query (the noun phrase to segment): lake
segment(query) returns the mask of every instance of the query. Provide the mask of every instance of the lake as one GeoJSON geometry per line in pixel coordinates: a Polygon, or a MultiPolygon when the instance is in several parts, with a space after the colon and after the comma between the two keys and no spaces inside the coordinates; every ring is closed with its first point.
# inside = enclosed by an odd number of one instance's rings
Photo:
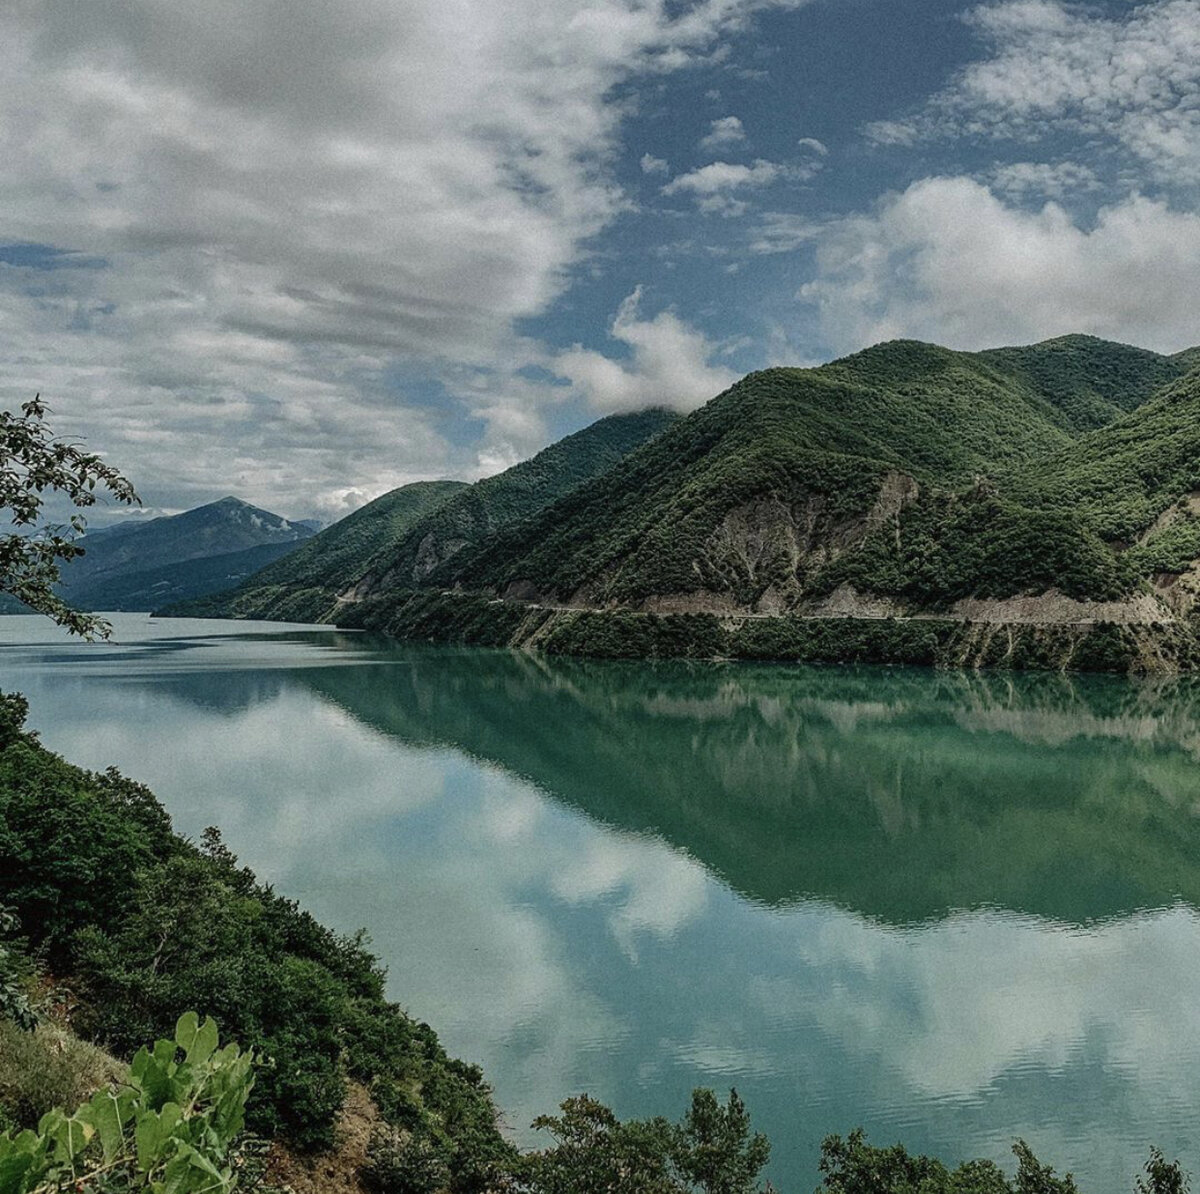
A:
{"type": "Polygon", "coordinates": [[[1024,1137],[1043,1161],[1074,1171],[1085,1194],[1127,1194],[1152,1142],[1200,1170],[1200,685],[1187,681],[770,666],[602,663],[403,645],[327,630],[115,615],[118,643],[79,644],[37,618],[0,618],[0,688],[25,692],[44,743],[85,767],[117,766],[158,793],[180,831],[196,837],[210,823],[257,874],[341,931],[365,926],[388,970],[391,995],[437,1029],[449,1051],[484,1066],[513,1137],[531,1144],[530,1119],[585,1089],[623,1115],[681,1114],[693,1086],[736,1087],[775,1149],[767,1173],[786,1194],[813,1189],[820,1138],[862,1124],[875,1144],[895,1141],[954,1160],[986,1155],[1011,1167],[1010,1142],[1024,1137]]]}

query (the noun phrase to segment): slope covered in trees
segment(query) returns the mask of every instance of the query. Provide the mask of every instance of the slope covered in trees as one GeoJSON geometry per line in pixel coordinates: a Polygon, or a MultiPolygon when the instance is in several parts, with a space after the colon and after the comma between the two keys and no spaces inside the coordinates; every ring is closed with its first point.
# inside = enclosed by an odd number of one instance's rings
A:
{"type": "MultiPolygon", "coordinates": [[[[163,612],[193,616],[259,616],[318,621],[340,617],[336,596],[361,585],[365,588],[422,585],[434,571],[465,548],[481,542],[498,529],[532,515],[580,485],[603,474],[678,418],[669,411],[653,409],[631,414],[610,416],[548,447],[534,457],[429,505],[419,516],[406,523],[401,534],[367,521],[354,529],[365,532],[356,543],[354,558],[325,558],[325,540],[310,558],[298,560],[281,586],[273,573],[251,579],[238,591],[198,605],[173,606],[163,612]],[[276,587],[286,588],[291,596],[280,596],[276,587]]],[[[399,499],[411,486],[382,497],[379,502],[399,499]]],[[[324,533],[329,537],[342,523],[324,533]]]]}
{"type": "Polygon", "coordinates": [[[965,353],[913,341],[888,342],[815,369],[776,368],[750,375],[689,416],[625,438],[622,451],[586,457],[590,467],[562,468],[588,443],[655,414],[607,419],[506,473],[459,492],[364,565],[341,571],[338,606],[323,613],[342,624],[437,640],[536,644],[550,650],[604,654],[731,654],[762,658],[853,658],[919,662],[1102,667],[1190,668],[1200,656],[1194,611],[1200,598],[1200,381],[1194,351],[1171,357],[1082,335],[1031,346],[965,353]],[[741,620],[773,618],[789,623],[766,629],[741,620]],[[855,627],[814,626],[835,618],[856,620],[855,627]],[[558,614],[591,610],[588,620],[558,614]]]}
{"type": "Polygon", "coordinates": [[[536,594],[546,604],[763,614],[816,606],[840,588],[895,600],[898,612],[945,610],[965,598],[999,599],[1057,589],[1078,600],[1113,601],[1133,594],[1148,570],[1110,541],[1117,525],[1129,537],[1148,528],[1167,506],[1195,487],[1186,462],[1195,460],[1192,410],[1198,379],[1171,380],[1162,396],[1146,401],[1158,381],[1178,375],[1180,366],[1158,355],[1080,337],[1031,348],[968,355],[908,341],[886,344],[815,370],[773,370],[749,376],[601,478],[429,574],[428,584],[507,595],[536,594]],[[1078,432],[1068,412],[1082,395],[1117,421],[1097,431],[1078,432]],[[1175,462],[1155,482],[1147,456],[1175,462]],[[1137,496],[1134,510],[1116,517],[1137,496]]]}

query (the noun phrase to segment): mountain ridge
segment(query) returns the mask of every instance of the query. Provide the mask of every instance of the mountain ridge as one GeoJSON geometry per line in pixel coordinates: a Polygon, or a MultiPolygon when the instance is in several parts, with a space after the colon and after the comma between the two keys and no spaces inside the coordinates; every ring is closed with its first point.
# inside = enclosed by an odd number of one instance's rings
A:
{"type": "MultiPolygon", "coordinates": [[[[1035,345],[964,353],[917,341],[890,341],[812,369],[776,368],[750,374],[688,416],[671,421],[611,464],[543,503],[422,556],[418,534],[345,581],[334,616],[338,623],[405,636],[603,654],[723,654],[837,659],[844,649],[863,657],[947,663],[1016,662],[1045,666],[1193,667],[1200,658],[1196,612],[1200,594],[1200,431],[1200,352],[1166,355],[1085,336],[1066,336],[1035,345]],[[980,627],[1002,627],[1011,647],[1004,653],[980,627]],[[814,628],[829,621],[889,623],[830,631],[814,628]],[[756,620],[785,619],[787,631],[757,625],[756,620]],[[924,640],[893,627],[920,623],[924,640]]],[[[469,510],[485,481],[455,496],[451,504],[469,510]]]]}
{"type": "Polygon", "coordinates": [[[287,519],[230,495],[181,513],[98,529],[78,539],[84,553],[61,566],[60,595],[75,607],[87,609],[151,610],[166,598],[192,597],[224,587],[293,549],[314,533],[307,525],[287,519]]]}

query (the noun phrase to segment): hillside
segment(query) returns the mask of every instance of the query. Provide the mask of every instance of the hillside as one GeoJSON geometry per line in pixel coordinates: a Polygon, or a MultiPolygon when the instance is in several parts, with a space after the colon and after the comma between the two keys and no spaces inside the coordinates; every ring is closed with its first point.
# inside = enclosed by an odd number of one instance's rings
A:
{"type": "MultiPolygon", "coordinates": [[[[343,621],[401,634],[462,635],[423,596],[416,620],[413,589],[450,589],[550,607],[671,615],[918,618],[1001,625],[1090,626],[1104,621],[1137,628],[1177,621],[1161,590],[1194,593],[1200,482],[1196,475],[1200,374],[1187,374],[1188,354],[1173,358],[1085,337],[1069,337],[1039,345],[969,354],[912,342],[887,343],[814,370],[776,369],[752,374],[593,482],[418,575],[397,569],[360,579],[343,621]]],[[[1107,660],[1156,655],[1152,666],[1176,666],[1191,658],[1190,622],[1164,654],[1140,631],[1107,660]]],[[[1048,657],[1073,656],[1079,635],[1055,644],[1048,657]]],[[[943,634],[938,651],[956,652],[961,643],[943,634]]],[[[725,635],[719,649],[742,650],[725,635]]]]}
{"type": "MultiPolygon", "coordinates": [[[[1071,452],[1074,441],[1046,390],[997,369],[988,358],[905,342],[883,345],[816,370],[773,370],[751,375],[594,484],[429,576],[429,583],[508,594],[537,593],[553,603],[769,613],[792,608],[852,580],[857,589],[943,605],[977,590],[993,597],[1047,587],[1064,574],[1079,594],[1112,595],[1122,587],[1101,544],[1055,507],[1034,512],[1017,508],[981,477],[1019,476],[1024,466],[1071,452]],[[929,568],[910,558],[910,548],[947,556],[929,568]],[[1025,539],[1036,543],[1035,560],[1018,561],[1025,539]],[[848,566],[859,555],[868,567],[848,566]]],[[[1145,355],[1132,349],[1131,368],[1145,355]]]]}
{"type": "MultiPolygon", "coordinates": [[[[271,564],[266,558],[256,566],[207,590],[213,598],[189,601],[171,610],[189,616],[216,616],[314,622],[334,606],[347,577],[362,575],[373,555],[399,542],[415,521],[463,489],[467,483],[451,481],[413,483],[388,492],[324,530],[271,564]],[[228,589],[240,580],[244,581],[233,592],[228,589]]],[[[178,599],[166,593],[159,605],[178,599]]]]}
{"type": "MultiPolygon", "coordinates": [[[[505,471],[458,490],[422,510],[396,534],[396,525],[368,518],[354,524],[353,551],[326,556],[325,544],[343,542],[331,534],[350,519],[326,530],[310,556],[298,560],[294,569],[252,578],[241,590],[202,604],[172,607],[162,612],[187,616],[280,617],[305,620],[330,620],[338,609],[337,594],[358,585],[367,588],[420,584],[455,554],[480,542],[499,529],[535,513],[578,486],[601,475],[679,418],[671,412],[656,409],[604,418],[505,471]],[[376,550],[366,556],[374,540],[376,550]]],[[[408,486],[378,501],[395,500],[415,487],[408,486]]]]}
{"type": "Polygon", "coordinates": [[[166,599],[188,597],[227,587],[312,536],[311,524],[293,522],[230,496],[180,514],[95,531],[81,539],[85,554],[63,565],[59,592],[70,604],[83,609],[151,610],[166,599]]]}

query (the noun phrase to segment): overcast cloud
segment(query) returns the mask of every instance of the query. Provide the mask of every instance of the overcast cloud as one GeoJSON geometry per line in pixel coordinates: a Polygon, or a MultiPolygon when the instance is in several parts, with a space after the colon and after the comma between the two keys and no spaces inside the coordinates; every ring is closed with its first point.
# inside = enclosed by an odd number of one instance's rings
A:
{"type": "MultiPolygon", "coordinates": [[[[345,498],[461,466],[423,411],[384,384],[395,360],[515,369],[524,363],[513,322],[542,312],[562,291],[582,248],[627,202],[609,169],[623,112],[609,91],[628,75],[681,70],[738,26],[761,0],[706,0],[672,19],[665,4],[622,0],[447,0],[300,0],[166,5],[150,0],[23,0],[0,11],[0,182],[5,242],[86,251],[88,262],[45,271],[19,260],[0,271],[1,396],[9,404],[39,388],[50,395],[60,421],[124,464],[157,500],[183,504],[215,483],[295,511],[298,490],[332,513],[345,498]]],[[[494,394],[477,407],[487,421],[494,394]]],[[[545,438],[535,418],[528,439],[545,438]]]]}
{"type": "Polygon", "coordinates": [[[145,0],[12,0],[0,9],[0,398],[8,406],[42,390],[63,430],[82,435],[130,473],[151,506],[179,509],[230,491],[291,516],[335,516],[408,479],[494,472],[602,413],[659,401],[689,410],[749,368],[826,357],[893,334],[969,346],[1083,330],[1172,350],[1196,342],[1200,122],[1200,0],[1157,0],[1123,10],[1023,0],[977,7],[912,6],[905,19],[930,23],[908,50],[890,34],[884,0],[879,23],[840,31],[837,0],[505,0],[215,0],[196,6],[145,0]],[[904,51],[906,76],[930,80],[923,99],[898,106],[869,55],[891,62],[904,51]],[[821,74],[834,49],[850,64],[834,76],[821,74]]]}

